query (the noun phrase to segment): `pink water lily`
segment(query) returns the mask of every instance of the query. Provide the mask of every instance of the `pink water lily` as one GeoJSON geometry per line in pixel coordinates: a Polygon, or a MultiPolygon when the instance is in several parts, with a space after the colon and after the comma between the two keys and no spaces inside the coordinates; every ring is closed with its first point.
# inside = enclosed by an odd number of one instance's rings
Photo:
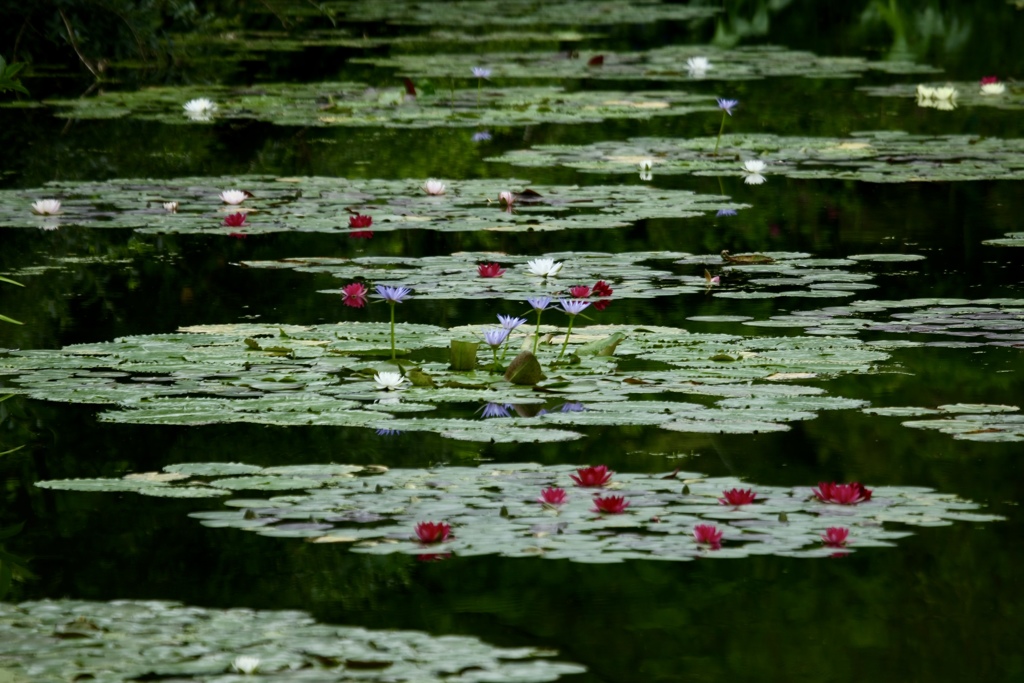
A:
{"type": "Polygon", "coordinates": [[[853,505],[871,500],[872,492],[857,481],[847,484],[840,484],[833,482],[820,482],[818,488],[813,490],[813,494],[820,502],[845,505],[853,505]]]}
{"type": "Polygon", "coordinates": [[[735,488],[723,492],[723,497],[718,499],[721,504],[735,506],[750,504],[754,502],[756,495],[752,489],[743,490],[735,488]]]}
{"type": "Polygon", "coordinates": [[[849,533],[849,529],[844,527],[829,527],[821,537],[824,544],[829,547],[845,547],[849,533]]]}
{"type": "Polygon", "coordinates": [[[697,543],[710,546],[713,549],[720,549],[723,532],[717,529],[714,525],[701,524],[695,526],[693,532],[694,537],[697,543]]]}
{"type": "Polygon", "coordinates": [[[450,535],[450,525],[443,522],[436,523],[432,522],[420,522],[415,528],[416,535],[421,543],[427,544],[431,544],[443,542],[449,539],[450,535]]]}
{"type": "Polygon", "coordinates": [[[578,474],[570,475],[576,486],[594,488],[599,488],[608,484],[612,477],[613,472],[609,470],[605,465],[599,465],[576,469],[578,474]]]}
{"type": "Polygon", "coordinates": [[[548,505],[563,505],[567,500],[567,495],[565,490],[560,488],[553,487],[542,490],[541,497],[537,499],[537,501],[548,505]]]}
{"type": "Polygon", "coordinates": [[[497,278],[502,276],[506,271],[506,269],[500,267],[499,263],[485,263],[477,265],[478,275],[482,278],[497,278]]]}
{"type": "Polygon", "coordinates": [[[593,499],[594,505],[593,511],[602,513],[617,514],[624,513],[630,504],[623,496],[610,496],[604,497],[598,496],[593,499]]]}

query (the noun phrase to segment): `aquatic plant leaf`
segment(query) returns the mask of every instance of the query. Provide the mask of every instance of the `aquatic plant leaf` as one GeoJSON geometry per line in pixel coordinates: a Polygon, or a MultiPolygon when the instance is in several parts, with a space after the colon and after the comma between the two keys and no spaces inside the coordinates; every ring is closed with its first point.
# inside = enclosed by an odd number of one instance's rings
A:
{"type": "MultiPolygon", "coordinates": [[[[895,73],[935,73],[938,69],[908,62],[874,61],[853,57],[819,56],[809,52],[788,50],[777,46],[734,46],[719,48],[712,45],[670,45],[636,52],[581,52],[574,58],[537,51],[521,52],[493,52],[487,55],[487,63],[492,72],[491,78],[498,80],[525,79],[607,79],[635,81],[730,81],[762,79],[768,77],[851,78],[872,71],[895,73]],[[713,63],[713,68],[696,75],[686,67],[687,60],[693,57],[706,57],[713,63]],[[593,67],[590,62],[599,57],[603,58],[599,69],[593,67]]],[[[385,57],[356,57],[352,62],[371,64],[378,68],[389,68],[416,78],[464,78],[480,61],[480,54],[468,52],[459,54],[392,54],[385,57]]]]}
{"type": "Polygon", "coordinates": [[[1024,299],[982,299],[976,300],[927,298],[894,301],[874,300],[856,301],[846,305],[829,307],[815,310],[795,311],[787,315],[773,316],[766,320],[746,321],[744,325],[760,327],[801,327],[808,333],[834,334],[868,332],[917,337],[954,337],[964,341],[919,341],[915,343],[930,346],[982,346],[986,345],[1018,347],[1024,346],[1024,299]]]}
{"type": "Polygon", "coordinates": [[[359,83],[343,82],[300,83],[265,83],[248,90],[213,85],[152,87],[130,92],[104,92],[92,97],[72,99],[50,99],[45,102],[56,108],[55,116],[77,119],[108,119],[129,118],[173,125],[210,125],[216,120],[254,120],[279,125],[311,127],[454,128],[491,128],[555,123],[574,124],[616,119],[646,119],[663,116],[677,116],[716,109],[713,97],[680,91],[569,91],[557,86],[478,88],[472,78],[472,86],[409,95],[406,88],[378,90],[359,83]],[[211,116],[191,117],[182,114],[182,103],[200,94],[217,102],[217,111],[211,116]]]}
{"type": "Polygon", "coordinates": [[[736,133],[723,135],[718,155],[710,155],[717,138],[634,138],[624,141],[606,141],[583,145],[540,145],[487,159],[517,166],[549,168],[563,166],[590,173],[613,174],[635,173],[638,162],[643,159],[656,159],[654,172],[661,175],[733,176],[738,179],[744,176],[742,160],[757,159],[767,163],[763,175],[803,179],[832,179],[879,183],[938,182],[1024,178],[1024,139],[1005,139],[972,135],[913,135],[898,131],[870,131],[855,133],[846,138],[780,136],[769,134],[736,133]]]}
{"type": "Polygon", "coordinates": [[[472,671],[474,680],[503,681],[553,681],[564,675],[584,672],[584,667],[552,659],[552,651],[529,648],[494,648],[473,637],[449,635],[438,637],[415,631],[375,630],[318,623],[303,611],[237,609],[217,610],[155,600],[96,602],[76,600],[50,600],[0,605],[0,626],[5,634],[0,646],[5,672],[33,681],[100,680],[116,683],[144,680],[169,680],[208,683],[243,680],[231,667],[236,657],[244,654],[258,659],[257,677],[326,683],[339,683],[352,680],[437,683],[451,681],[454,670],[472,671]]]}
{"type": "Polygon", "coordinates": [[[1019,410],[1019,406],[983,404],[947,404],[932,408],[899,407],[885,408],[866,408],[864,412],[877,415],[901,417],[919,417],[928,416],[929,419],[910,420],[901,423],[906,427],[938,431],[944,434],[952,435],[954,439],[961,440],[996,442],[1013,442],[1024,441],[1024,415],[1016,414],[1019,410]]]}
{"type": "Polygon", "coordinates": [[[374,233],[398,230],[479,231],[526,232],[570,229],[621,228],[644,219],[697,217],[726,208],[744,208],[725,197],[645,186],[533,186],[545,199],[515,207],[511,213],[503,209],[497,200],[502,191],[528,188],[529,182],[513,178],[464,180],[451,183],[445,196],[426,195],[421,188],[422,179],[389,180],[328,178],[324,177],[280,178],[257,176],[160,179],[121,179],[97,182],[60,181],[32,190],[0,190],[0,227],[38,228],[44,218],[31,215],[27,207],[40,197],[59,197],[63,205],[59,225],[92,228],[128,228],[147,233],[256,234],[275,232],[322,232],[349,235],[348,216],[356,212],[372,213],[374,233]],[[225,208],[218,195],[223,188],[243,187],[255,196],[244,201],[247,221],[243,229],[223,225],[224,214],[238,207],[225,208]],[[163,210],[162,202],[176,200],[180,207],[174,214],[163,210]]]}
{"type": "MultiPolygon", "coordinates": [[[[420,554],[424,549],[412,533],[417,520],[441,519],[452,525],[453,538],[430,548],[459,555],[536,556],[585,562],[616,562],[632,559],[690,560],[697,557],[718,558],[802,552],[816,555],[825,529],[838,523],[851,529],[850,549],[887,546],[908,532],[885,528],[890,523],[913,526],[959,521],[984,522],[1002,518],[979,511],[977,504],[921,487],[877,487],[870,501],[855,505],[830,505],[817,501],[809,488],[749,485],[733,477],[708,478],[696,473],[677,472],[672,476],[616,472],[605,490],[624,497],[632,504],[625,514],[594,514],[591,491],[571,486],[572,465],[503,464],[474,467],[445,467],[364,472],[351,477],[331,479],[331,485],[271,500],[251,498],[229,501],[224,511],[198,512],[191,515],[207,526],[236,528],[268,536],[308,538],[321,543],[335,539],[352,544],[354,552],[420,554]],[[692,533],[694,524],[712,522],[724,532],[724,555],[695,543],[692,533]],[[738,486],[751,486],[757,493],[757,503],[732,508],[718,503],[723,491],[738,486]],[[568,501],[560,506],[543,505],[536,501],[542,488],[561,487],[568,491],[568,501]],[[359,510],[359,515],[338,514],[347,510],[359,510]],[[789,521],[779,523],[780,513],[789,521]]],[[[258,483],[245,489],[263,488],[264,473],[249,476],[258,483]]],[[[767,432],[781,427],[774,422],[756,424],[767,432]]],[[[303,468],[314,476],[315,464],[303,468]]],[[[150,489],[143,487],[137,492],[148,495],[150,489]]]]}
{"type": "MultiPolygon", "coordinates": [[[[1003,94],[993,95],[982,94],[979,82],[930,82],[926,79],[919,84],[931,88],[952,87],[956,89],[956,95],[952,102],[956,108],[973,107],[989,107],[1007,110],[1015,110],[1024,109],[1024,91],[1010,85],[1003,94]]],[[[890,85],[860,86],[856,88],[869,95],[881,97],[892,97],[917,101],[919,106],[926,108],[936,108],[936,100],[922,99],[917,98],[917,83],[899,83],[890,85]]],[[[936,116],[944,116],[944,111],[935,111],[936,116]]]]}
{"type": "MultiPolygon", "coordinates": [[[[446,361],[423,361],[417,369],[434,383],[381,393],[373,379],[380,366],[362,356],[366,349],[390,347],[390,328],[388,323],[345,323],[311,326],[244,323],[194,326],[164,335],[123,337],[112,342],[74,345],[61,350],[8,351],[0,360],[0,372],[12,390],[40,400],[101,403],[112,406],[99,419],[117,423],[191,425],[236,422],[289,426],[321,425],[430,432],[451,438],[484,441],[542,442],[581,438],[562,426],[677,423],[671,429],[692,424],[692,431],[767,431],[763,423],[781,424],[813,417],[819,410],[859,408],[864,403],[825,395],[824,389],[790,383],[793,378],[823,379],[847,373],[876,372],[888,357],[885,352],[854,339],[827,336],[759,337],[695,333],[671,327],[615,325],[578,325],[569,344],[579,361],[570,365],[554,365],[565,329],[544,325],[537,360],[547,379],[530,378],[540,384],[516,385],[493,373],[452,371],[446,361]],[[497,427],[478,411],[487,402],[518,407],[497,427]],[[262,349],[272,343],[287,343],[294,353],[286,358],[254,349],[247,339],[262,349]],[[575,353],[584,348],[608,349],[614,340],[615,355],[575,353]],[[714,407],[685,402],[685,396],[699,396],[714,407]],[[673,396],[673,402],[647,400],[652,394],[673,396]]],[[[309,488],[334,483],[312,478],[304,470],[280,470],[228,463],[211,470],[188,463],[172,471],[176,474],[219,477],[213,485],[230,488],[253,477],[274,477],[259,485],[309,488]]],[[[452,328],[404,323],[396,325],[397,342],[411,353],[444,353],[453,338],[480,337],[478,325],[452,328]]],[[[167,486],[169,482],[147,480],[117,484],[123,487],[167,486]]],[[[479,365],[490,363],[490,349],[479,349],[479,365]]],[[[333,477],[351,476],[357,471],[341,468],[333,477]]],[[[515,332],[513,341],[529,335],[515,332]]]]}

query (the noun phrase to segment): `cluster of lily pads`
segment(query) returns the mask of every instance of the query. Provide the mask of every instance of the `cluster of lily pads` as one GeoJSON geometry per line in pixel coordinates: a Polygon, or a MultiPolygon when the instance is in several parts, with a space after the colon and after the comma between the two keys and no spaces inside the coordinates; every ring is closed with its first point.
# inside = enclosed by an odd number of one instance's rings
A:
{"type": "Polygon", "coordinates": [[[120,479],[54,480],[38,484],[51,489],[99,492],[128,492],[165,497],[235,497],[226,501],[226,510],[191,513],[206,526],[241,529],[276,538],[302,538],[315,543],[346,543],[355,551],[376,554],[406,553],[435,559],[451,552],[459,556],[496,555],[606,563],[635,559],[690,560],[700,557],[742,557],[765,554],[792,557],[818,557],[859,548],[889,546],[910,532],[886,526],[946,526],[956,521],[989,522],[1001,517],[979,512],[977,504],[919,487],[865,487],[859,483],[822,482],[816,487],[743,486],[736,477],[708,478],[696,473],[641,474],[614,473],[602,465],[580,468],[531,464],[394,470],[379,466],[317,464],[263,468],[239,463],[186,463],[164,467],[162,472],[135,473],[120,479]],[[261,492],[275,493],[271,498],[254,497],[261,492]]]}
{"type": "Polygon", "coordinates": [[[531,648],[497,648],[468,636],[435,636],[415,631],[375,630],[318,623],[305,612],[200,608],[171,602],[120,600],[105,602],[64,600],[0,604],[0,657],[6,671],[16,671],[35,683],[77,680],[97,680],[120,683],[143,680],[168,680],[196,682],[240,682],[258,676],[279,680],[339,683],[353,680],[398,683],[424,683],[488,681],[549,681],[586,670],[580,665],[552,659],[552,652],[531,648]]]}
{"type": "Polygon", "coordinates": [[[373,226],[375,231],[423,229],[442,231],[539,231],[627,227],[636,221],[659,218],[685,218],[747,207],[722,196],[651,187],[593,186],[533,186],[519,179],[471,180],[449,183],[435,179],[419,180],[347,179],[316,177],[286,178],[243,176],[239,177],[113,180],[100,182],[53,182],[38,190],[0,190],[0,227],[45,227],[126,228],[145,233],[232,234],[243,228],[246,234],[294,231],[351,234],[373,226]],[[32,220],[30,210],[39,216],[32,220]]]}

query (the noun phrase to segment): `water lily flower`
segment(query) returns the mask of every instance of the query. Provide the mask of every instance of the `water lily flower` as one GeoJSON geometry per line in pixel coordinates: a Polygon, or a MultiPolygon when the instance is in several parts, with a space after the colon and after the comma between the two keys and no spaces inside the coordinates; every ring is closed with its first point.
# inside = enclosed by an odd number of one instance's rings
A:
{"type": "Polygon", "coordinates": [[[618,514],[624,513],[630,504],[623,496],[609,496],[605,497],[597,496],[593,499],[594,505],[592,511],[601,513],[618,514]]]}
{"type": "Polygon", "coordinates": [[[479,79],[486,79],[490,77],[492,70],[488,68],[482,67],[472,67],[472,71],[473,75],[479,79]]]}
{"type": "Polygon", "coordinates": [[[228,215],[224,218],[223,225],[230,227],[240,227],[245,224],[246,214],[240,212],[228,215]]]}
{"type": "Polygon", "coordinates": [[[956,98],[958,92],[954,86],[944,86],[935,89],[934,94],[934,98],[938,100],[948,100],[950,101],[956,98]]]}
{"type": "Polygon", "coordinates": [[[252,196],[251,194],[245,191],[233,190],[226,190],[220,193],[219,198],[225,203],[231,205],[237,205],[241,203],[246,199],[252,196]]]}
{"type": "Polygon", "coordinates": [[[343,304],[350,307],[361,308],[365,306],[366,302],[367,288],[362,283],[354,282],[342,287],[343,304]]]}
{"type": "Polygon", "coordinates": [[[716,286],[720,284],[720,275],[712,276],[706,268],[704,274],[704,275],[708,289],[709,289],[713,286],[716,286]]]}
{"type": "Polygon", "coordinates": [[[604,465],[577,468],[577,474],[570,476],[577,487],[598,488],[605,486],[611,480],[613,473],[604,465]]]}
{"type": "Polygon", "coordinates": [[[735,488],[723,492],[723,497],[718,499],[720,503],[724,505],[737,506],[754,503],[756,496],[752,489],[743,490],[735,488]]]}
{"type": "Polygon", "coordinates": [[[713,549],[720,549],[723,532],[717,529],[714,525],[705,524],[695,525],[693,532],[694,537],[697,543],[710,546],[713,549]]]}
{"type": "Polygon", "coordinates": [[[500,267],[499,263],[486,263],[484,264],[479,264],[477,268],[479,277],[484,278],[494,278],[501,277],[506,271],[506,269],[500,267]]]}
{"type": "Polygon", "coordinates": [[[547,309],[551,303],[551,297],[542,296],[544,297],[536,297],[527,299],[527,302],[534,311],[540,312],[547,309]]]}
{"type": "Polygon", "coordinates": [[[936,89],[922,84],[918,84],[916,88],[916,96],[920,99],[930,99],[936,97],[936,89]]]}
{"type": "Polygon", "coordinates": [[[849,529],[844,527],[830,527],[826,529],[826,533],[821,536],[823,542],[826,546],[833,547],[845,547],[849,533],[849,529]]]}
{"type": "Polygon", "coordinates": [[[716,212],[716,216],[718,217],[737,216],[737,211],[729,209],[721,209],[716,212]]]}
{"type": "Polygon", "coordinates": [[[484,338],[486,343],[494,349],[500,347],[505,341],[510,331],[510,330],[502,328],[493,328],[484,332],[484,338]]]}
{"type": "Polygon", "coordinates": [[[423,184],[422,189],[429,195],[439,196],[445,194],[446,188],[446,184],[439,180],[431,178],[429,179],[423,184]]]}
{"type": "Polygon", "coordinates": [[[503,329],[507,330],[510,332],[514,330],[521,325],[527,322],[526,318],[521,318],[514,316],[507,316],[500,314],[496,314],[503,329]]]}
{"type": "Polygon", "coordinates": [[[367,228],[372,226],[373,220],[371,216],[359,214],[358,213],[349,217],[349,227],[354,229],[357,228],[367,228]]]}
{"type": "Polygon", "coordinates": [[[207,98],[195,98],[187,101],[183,106],[184,111],[187,115],[195,117],[204,116],[209,116],[217,109],[217,105],[211,100],[207,98]]]}
{"type": "Polygon", "coordinates": [[[374,380],[377,384],[379,390],[391,391],[401,389],[403,384],[407,379],[398,372],[382,371],[374,374],[374,380]]]}
{"type": "Polygon", "coordinates": [[[597,281],[593,287],[592,295],[605,298],[607,297],[611,297],[613,293],[613,289],[604,281],[597,281]]]}
{"type": "Polygon", "coordinates": [[[569,288],[570,295],[574,298],[580,299],[584,299],[590,296],[591,292],[591,287],[584,285],[577,285],[569,288]]]}
{"type": "Polygon", "coordinates": [[[421,543],[428,544],[438,543],[446,541],[450,536],[450,525],[443,522],[436,523],[432,522],[422,522],[416,525],[415,530],[416,535],[421,543]]]}
{"type": "Polygon", "coordinates": [[[592,304],[591,302],[579,299],[560,299],[559,303],[565,313],[571,316],[576,316],[592,304]]]}
{"type": "Polygon", "coordinates": [[[686,67],[691,77],[702,77],[712,66],[708,59],[706,57],[699,56],[687,58],[686,67]]]}
{"type": "Polygon", "coordinates": [[[993,76],[991,77],[983,77],[981,80],[980,90],[982,95],[999,95],[1005,93],[1006,89],[1005,85],[999,82],[997,77],[993,76]]]}
{"type": "Polygon", "coordinates": [[[240,655],[234,659],[231,666],[234,671],[247,675],[255,673],[261,661],[259,657],[247,655],[240,655]]]}
{"type": "Polygon", "coordinates": [[[515,202],[515,194],[510,191],[503,191],[499,193],[499,202],[507,207],[512,207],[515,202]]]}
{"type": "Polygon", "coordinates": [[[566,402],[560,407],[560,411],[564,413],[584,412],[588,410],[583,403],[579,402],[566,402]]]}
{"type": "Polygon", "coordinates": [[[54,199],[43,199],[32,203],[32,212],[38,215],[57,215],[61,213],[61,201],[54,199]]]}
{"type": "Polygon", "coordinates": [[[375,288],[379,296],[390,303],[402,303],[403,299],[413,291],[409,288],[400,286],[393,286],[377,285],[375,288]]]}
{"type": "Polygon", "coordinates": [[[639,164],[639,176],[642,181],[648,181],[652,180],[653,176],[652,172],[653,162],[651,159],[644,159],[639,164]]]}
{"type": "Polygon", "coordinates": [[[473,142],[477,142],[488,141],[492,139],[492,135],[489,131],[483,130],[485,131],[479,131],[474,133],[471,138],[473,142]]]}
{"type": "Polygon", "coordinates": [[[510,404],[488,403],[482,408],[482,418],[489,418],[510,417],[510,404]]]}
{"type": "Polygon", "coordinates": [[[732,113],[732,109],[738,105],[740,101],[736,100],[723,98],[717,98],[718,107],[731,117],[732,113]]]}
{"type": "Polygon", "coordinates": [[[713,155],[716,155],[719,147],[726,120],[726,115],[732,116],[732,109],[738,105],[739,101],[730,99],[718,98],[717,100],[719,108],[723,110],[722,120],[717,138],[715,147],[713,151],[713,155]]]}
{"type": "Polygon", "coordinates": [[[541,277],[553,277],[557,275],[563,267],[563,263],[557,262],[550,258],[539,258],[528,261],[527,266],[530,273],[541,277]]]}
{"type": "Polygon", "coordinates": [[[559,488],[552,487],[542,490],[541,497],[537,499],[537,501],[547,505],[551,505],[555,506],[564,504],[567,500],[566,490],[559,488]]]}
{"type": "Polygon", "coordinates": [[[162,206],[165,211],[172,213],[176,213],[179,207],[179,203],[176,201],[170,201],[168,202],[164,202],[162,206]]]}
{"type": "Polygon", "coordinates": [[[873,492],[858,482],[854,482],[847,484],[838,484],[834,482],[820,482],[818,488],[813,490],[813,494],[820,502],[847,505],[851,505],[869,501],[873,492]]]}
{"type": "Polygon", "coordinates": [[[764,183],[767,179],[761,173],[766,167],[765,161],[755,159],[744,161],[743,170],[747,175],[743,178],[746,184],[759,185],[764,183]]]}

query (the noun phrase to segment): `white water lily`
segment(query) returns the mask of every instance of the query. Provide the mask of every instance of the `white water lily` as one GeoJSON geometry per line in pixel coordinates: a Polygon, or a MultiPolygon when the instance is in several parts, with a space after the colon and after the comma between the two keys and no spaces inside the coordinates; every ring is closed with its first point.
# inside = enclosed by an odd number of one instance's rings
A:
{"type": "Polygon", "coordinates": [[[703,76],[711,67],[709,60],[705,57],[692,57],[686,60],[686,67],[690,75],[696,77],[703,76]]]}
{"type": "Polygon", "coordinates": [[[172,201],[163,203],[163,208],[167,211],[171,213],[176,213],[179,207],[179,203],[176,201],[172,201]]]}
{"type": "Polygon", "coordinates": [[[510,191],[503,191],[499,193],[499,201],[504,204],[508,206],[512,206],[515,202],[515,194],[510,191]]]}
{"type": "Polygon", "coordinates": [[[442,181],[433,178],[429,179],[423,184],[422,188],[428,195],[443,195],[446,190],[446,184],[442,181]]]}
{"type": "Polygon", "coordinates": [[[240,655],[234,659],[231,666],[234,671],[247,675],[255,673],[261,661],[259,657],[247,655],[240,655]]]}
{"type": "Polygon", "coordinates": [[[221,192],[219,196],[222,201],[227,204],[234,205],[240,204],[242,202],[249,196],[246,192],[235,190],[226,190],[221,192]]]}
{"type": "Polygon", "coordinates": [[[406,380],[399,372],[382,371],[375,374],[374,379],[378,386],[378,389],[390,391],[400,389],[406,380]]]}
{"type": "Polygon", "coordinates": [[[556,262],[550,258],[540,258],[528,261],[527,268],[531,274],[543,277],[554,277],[559,273],[563,266],[563,262],[556,262]]]}
{"type": "Polygon", "coordinates": [[[185,113],[189,115],[209,115],[217,109],[217,105],[211,100],[207,98],[197,98],[187,101],[183,106],[185,113]]]}
{"type": "Polygon", "coordinates": [[[654,160],[646,158],[639,162],[640,178],[643,181],[650,181],[653,176],[652,171],[654,160]]]}
{"type": "Polygon", "coordinates": [[[951,86],[945,86],[934,89],[934,99],[951,101],[955,99],[958,93],[955,87],[951,86]]]}
{"type": "Polygon", "coordinates": [[[748,160],[744,162],[744,171],[750,173],[760,173],[767,167],[764,161],[754,159],[756,160],[748,160]]]}
{"type": "Polygon", "coordinates": [[[981,86],[981,95],[1000,95],[1006,92],[1006,88],[1003,83],[995,82],[993,83],[986,83],[981,86]]]}
{"type": "Polygon", "coordinates": [[[32,212],[38,215],[56,215],[60,213],[61,205],[61,201],[54,199],[43,199],[32,203],[32,212]]]}
{"type": "Polygon", "coordinates": [[[928,99],[936,97],[936,89],[925,85],[919,84],[916,89],[916,94],[919,99],[928,99]]]}

